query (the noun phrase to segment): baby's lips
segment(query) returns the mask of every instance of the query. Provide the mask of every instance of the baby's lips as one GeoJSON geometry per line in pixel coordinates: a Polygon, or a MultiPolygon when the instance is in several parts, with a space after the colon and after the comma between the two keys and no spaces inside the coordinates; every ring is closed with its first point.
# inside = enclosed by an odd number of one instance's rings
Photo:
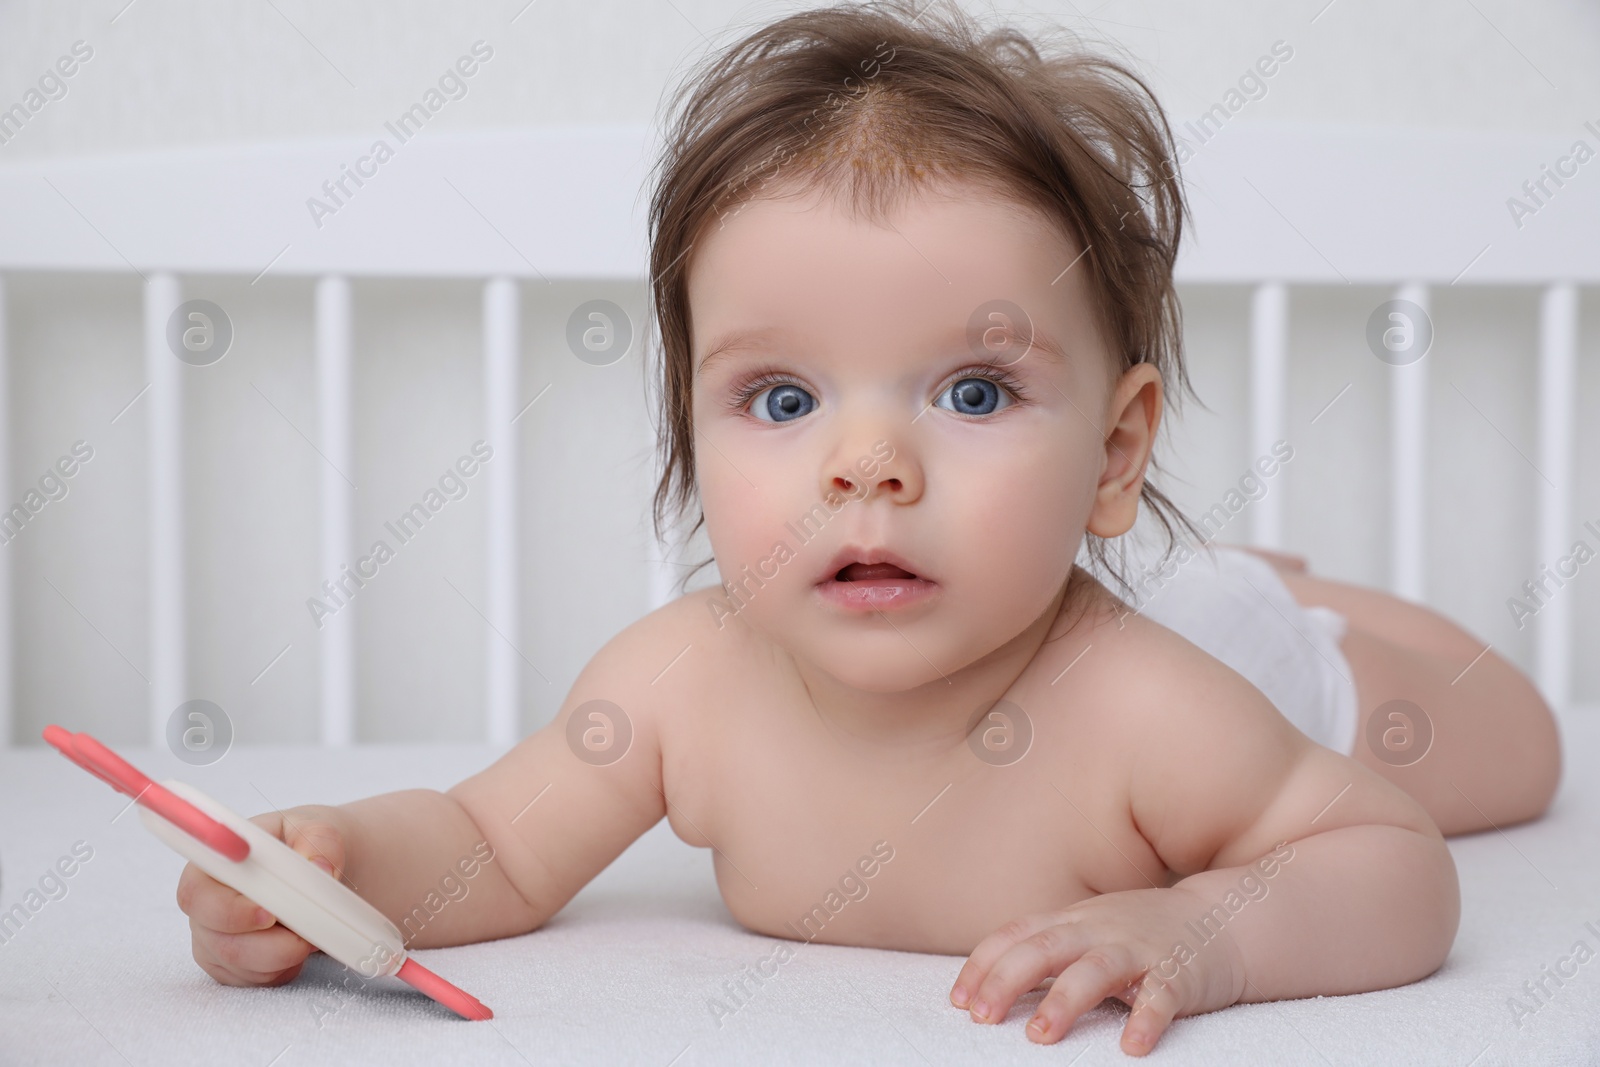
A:
{"type": "Polygon", "coordinates": [[[846,543],[830,559],[816,579],[818,584],[832,580],[845,568],[855,564],[886,564],[896,567],[910,575],[926,581],[933,581],[930,577],[909,559],[883,546],[868,546],[846,543]]]}
{"type": "Polygon", "coordinates": [[[850,581],[885,579],[912,579],[918,577],[901,567],[887,563],[875,563],[871,564],[851,563],[838,572],[841,580],[850,581]]]}

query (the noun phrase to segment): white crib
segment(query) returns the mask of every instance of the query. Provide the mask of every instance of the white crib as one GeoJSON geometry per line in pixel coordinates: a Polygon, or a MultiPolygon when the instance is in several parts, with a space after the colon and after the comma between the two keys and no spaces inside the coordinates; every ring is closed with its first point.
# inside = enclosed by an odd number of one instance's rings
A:
{"type": "MultiPolygon", "coordinates": [[[[47,721],[95,731],[107,741],[163,741],[175,707],[207,691],[204,661],[237,655],[240,693],[292,667],[303,684],[245,715],[244,738],[346,744],[430,736],[508,744],[549,717],[589,651],[628,620],[669,598],[681,567],[646,533],[652,430],[637,386],[645,299],[645,184],[654,149],[648,129],[614,126],[417,137],[318,221],[306,203],[368,150],[369,137],[0,166],[0,192],[8,209],[0,245],[0,502],[19,501],[36,466],[92,430],[114,441],[145,419],[146,454],[106,446],[108,477],[143,506],[95,521],[44,512],[0,551],[0,744],[33,743],[47,721]],[[315,626],[233,642],[196,602],[197,553],[217,553],[216,536],[198,547],[186,515],[232,515],[218,491],[197,504],[188,481],[262,489],[209,470],[180,417],[202,381],[168,349],[167,319],[183,300],[224,290],[260,313],[261,331],[296,345],[294,301],[308,303],[313,374],[305,390],[252,388],[282,421],[274,432],[315,468],[316,490],[277,520],[282,551],[315,552],[319,581],[360,555],[370,521],[356,497],[376,454],[357,440],[384,403],[356,388],[364,292],[382,312],[442,291],[451,316],[475,302],[477,339],[445,343],[452,352],[481,350],[481,369],[458,366],[438,386],[442,410],[481,404],[481,436],[496,452],[473,490],[485,499],[482,524],[458,523],[452,536],[466,561],[440,597],[480,632],[445,649],[412,648],[374,596],[371,627],[346,610],[315,626]],[[70,403],[47,386],[74,347],[78,324],[98,338],[142,320],[143,385],[118,394],[91,376],[63,389],[103,390],[104,429],[49,413],[70,403]],[[455,683],[461,714],[433,703],[390,730],[382,708],[358,714],[359,678],[381,687],[432,652],[454,661],[472,647],[484,657],[471,685],[455,683]],[[633,316],[634,350],[600,383],[559,343],[570,306],[606,293],[633,316]],[[143,531],[142,585],[125,570],[70,589],[66,578],[97,566],[84,549],[117,529],[143,531]],[[560,397],[564,430],[530,430],[527,413],[560,397]],[[545,600],[528,589],[533,571],[569,592],[545,600]],[[596,571],[604,580],[586,603],[572,594],[596,571]],[[460,588],[480,556],[482,593],[460,588]],[[360,643],[387,633],[389,643],[374,660],[360,643]],[[296,702],[314,691],[316,708],[276,714],[296,702]],[[101,663],[116,682],[90,684],[101,663]],[[605,402],[630,405],[610,419],[605,402]]],[[[1520,446],[1477,404],[1482,435],[1529,479],[1508,504],[1532,503],[1526,544],[1507,539],[1488,572],[1537,576],[1600,519],[1577,456],[1595,454],[1578,415],[1595,411],[1593,376],[1579,380],[1580,346],[1593,353],[1596,333],[1580,331],[1580,292],[1600,281],[1600,175],[1578,171],[1517,225],[1506,204],[1579,139],[1600,144],[1589,128],[1558,138],[1256,124],[1223,130],[1187,165],[1196,227],[1187,233],[1179,277],[1200,334],[1194,352],[1225,351],[1234,330],[1248,341],[1234,369],[1243,434],[1191,449],[1196,469],[1235,470],[1352,401],[1333,383],[1319,409],[1292,400],[1292,299],[1369,290],[1427,307],[1464,288],[1492,314],[1536,302],[1536,363],[1497,368],[1508,396],[1535,378],[1532,439],[1520,446]]],[[[1385,415],[1347,432],[1387,440],[1382,579],[1401,595],[1436,603],[1444,590],[1429,584],[1431,545],[1466,510],[1436,493],[1440,448],[1430,448],[1438,356],[1392,368],[1365,354],[1385,415]]],[[[1595,698],[1600,675],[1582,674],[1577,649],[1595,647],[1600,566],[1585,569],[1531,619],[1532,646],[1514,650],[1560,710],[1595,698]]],[[[1280,547],[1293,540],[1290,508],[1302,492],[1268,492],[1224,538],[1280,547]]],[[[270,564],[239,559],[263,587],[246,594],[249,604],[306,600],[317,588],[271,589],[270,564]]],[[[1327,546],[1367,536],[1364,513],[1315,526],[1327,546]]],[[[471,439],[421,460],[417,469],[449,462],[471,439]]],[[[243,408],[218,408],[217,433],[227,433],[243,408]]],[[[1521,595],[1514,583],[1493,579],[1496,597],[1521,595]]]]}

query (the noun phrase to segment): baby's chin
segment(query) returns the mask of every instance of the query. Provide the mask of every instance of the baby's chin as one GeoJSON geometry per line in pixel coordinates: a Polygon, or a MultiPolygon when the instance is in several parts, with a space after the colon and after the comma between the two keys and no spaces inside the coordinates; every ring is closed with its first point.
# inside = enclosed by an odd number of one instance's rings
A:
{"type": "Polygon", "coordinates": [[[999,642],[985,642],[971,634],[939,633],[929,626],[910,627],[898,622],[899,631],[883,623],[875,628],[857,625],[844,626],[832,621],[800,628],[789,628],[771,636],[798,660],[855,690],[885,694],[910,692],[931,685],[945,685],[949,676],[997,649],[999,642]]]}

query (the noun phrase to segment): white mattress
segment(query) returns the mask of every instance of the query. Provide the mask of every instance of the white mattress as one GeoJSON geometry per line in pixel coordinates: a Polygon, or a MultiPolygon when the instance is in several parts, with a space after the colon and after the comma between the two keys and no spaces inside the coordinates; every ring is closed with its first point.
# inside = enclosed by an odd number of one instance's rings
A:
{"type": "MultiPolygon", "coordinates": [[[[663,822],[639,841],[539,932],[502,941],[419,953],[419,960],[492,1006],[491,1023],[462,1022],[391,978],[356,997],[332,998],[344,970],[318,954],[287,988],[242,990],[218,986],[191,961],[187,920],[173,901],[180,860],[122,810],[126,801],[49,748],[0,752],[0,910],[8,910],[79,840],[88,842],[94,855],[0,952],[0,1064],[439,1064],[595,1063],[685,1067],[705,1063],[842,1064],[1127,1063],[1116,1042],[1127,1009],[1114,1000],[1101,1004],[1056,1046],[1034,1046],[1023,1034],[1033,993],[999,1026],[975,1025],[946,999],[962,958],[804,944],[734,1015],[719,1020],[711,1008],[726,983],[770,953],[775,941],[738,928],[717,897],[708,853],[681,844],[663,822]],[[318,1003],[338,1008],[318,1026],[318,1003]]],[[[1600,716],[1591,712],[1564,727],[1567,773],[1551,814],[1536,824],[1452,839],[1463,887],[1462,927],[1446,966],[1419,984],[1361,995],[1246,1005],[1178,1021],[1148,1058],[1151,1063],[1196,1064],[1600,1064],[1600,955],[1535,1002],[1522,988],[1554,970],[1580,939],[1599,951],[1600,880],[1600,786],[1591,770],[1600,758],[1600,716]],[[1518,1026],[1508,1001],[1515,995],[1540,1006],[1518,1026]]],[[[334,802],[415,785],[446,788],[494,758],[487,746],[374,746],[348,751],[237,747],[212,768],[187,768],[163,751],[120,749],[153,778],[180,777],[246,814],[311,801],[334,802]]]]}

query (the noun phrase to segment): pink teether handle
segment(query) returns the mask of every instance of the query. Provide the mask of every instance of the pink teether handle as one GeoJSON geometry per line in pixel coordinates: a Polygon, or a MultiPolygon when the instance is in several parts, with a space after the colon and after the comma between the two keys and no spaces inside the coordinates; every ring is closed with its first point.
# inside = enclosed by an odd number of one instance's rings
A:
{"type": "Polygon", "coordinates": [[[424,967],[412,957],[407,957],[396,976],[427,996],[468,1020],[483,1021],[493,1018],[493,1012],[476,998],[424,967]]]}
{"type": "Polygon", "coordinates": [[[43,738],[78,765],[230,860],[241,862],[249,855],[249,845],[236,833],[150,779],[86,733],[73,733],[53,724],[43,730],[43,738]]]}

